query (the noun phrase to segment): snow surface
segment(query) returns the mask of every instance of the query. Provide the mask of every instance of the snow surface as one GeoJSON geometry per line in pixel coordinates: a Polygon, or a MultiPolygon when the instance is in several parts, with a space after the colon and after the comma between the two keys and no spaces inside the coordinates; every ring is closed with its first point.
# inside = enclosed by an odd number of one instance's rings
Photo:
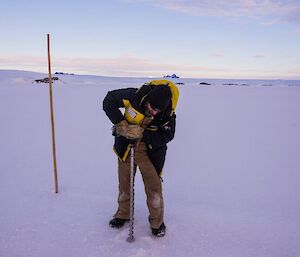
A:
{"type": "Polygon", "coordinates": [[[300,81],[285,81],[176,79],[186,84],[178,86],[181,94],[177,111],[177,132],[174,140],[170,143],[164,173],[165,222],[167,226],[167,236],[158,239],[152,237],[147,219],[148,214],[142,180],[138,172],[136,179],[135,220],[135,243],[127,243],[128,226],[118,231],[109,227],[108,222],[116,210],[117,190],[117,171],[116,158],[112,150],[111,124],[102,109],[102,101],[108,90],[124,87],[138,87],[150,78],[113,78],[92,76],[58,75],[60,79],[53,84],[59,188],[59,194],[53,194],[53,170],[48,85],[31,83],[48,75],[39,73],[1,70],[0,75],[0,203],[0,257],[68,257],[129,256],[144,257],[148,256],[197,257],[294,257],[300,256],[300,114],[300,81]],[[200,86],[200,81],[212,84],[200,86]]]}

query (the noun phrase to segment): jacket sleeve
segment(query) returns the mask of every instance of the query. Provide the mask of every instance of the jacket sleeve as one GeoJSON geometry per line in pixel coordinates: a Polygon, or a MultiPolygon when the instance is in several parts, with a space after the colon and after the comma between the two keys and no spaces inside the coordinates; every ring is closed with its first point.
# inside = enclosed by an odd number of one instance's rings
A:
{"type": "Polygon", "coordinates": [[[173,114],[168,122],[159,127],[157,131],[145,130],[143,140],[146,144],[150,145],[154,149],[159,148],[164,146],[174,138],[176,125],[176,116],[177,115],[173,114]]]}
{"type": "Polygon", "coordinates": [[[135,88],[128,88],[124,89],[119,89],[111,91],[109,91],[103,101],[103,109],[108,117],[114,125],[118,123],[124,119],[124,117],[122,113],[119,109],[120,108],[125,107],[124,104],[123,100],[128,99],[126,100],[130,100],[134,95],[137,89],[135,88]]]}

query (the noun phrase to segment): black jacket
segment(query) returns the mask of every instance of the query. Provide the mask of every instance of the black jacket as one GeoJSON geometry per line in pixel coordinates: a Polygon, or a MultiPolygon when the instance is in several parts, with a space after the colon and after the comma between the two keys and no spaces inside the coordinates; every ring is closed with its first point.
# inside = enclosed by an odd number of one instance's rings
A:
{"type": "MultiPolygon", "coordinates": [[[[160,176],[165,160],[167,148],[167,143],[174,138],[176,121],[176,115],[171,111],[171,103],[164,112],[157,115],[144,131],[142,141],[146,144],[149,157],[160,176]]],[[[151,85],[145,85],[138,90],[137,88],[128,88],[109,91],[103,101],[103,109],[113,124],[116,124],[125,119],[119,108],[125,107],[124,100],[128,100],[134,108],[144,115],[145,113],[144,105],[147,100],[147,94],[152,90],[153,86],[151,85]]],[[[124,161],[125,154],[128,153],[129,140],[121,136],[115,137],[114,150],[120,159],[124,161]]]]}

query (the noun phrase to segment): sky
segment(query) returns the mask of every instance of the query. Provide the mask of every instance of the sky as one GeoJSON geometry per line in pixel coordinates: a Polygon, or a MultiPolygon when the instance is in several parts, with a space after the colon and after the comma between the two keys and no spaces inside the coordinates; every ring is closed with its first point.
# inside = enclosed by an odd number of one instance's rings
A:
{"type": "Polygon", "coordinates": [[[119,0],[101,1],[97,0],[73,1],[9,0],[0,3],[0,69],[12,69],[47,72],[47,33],[50,33],[52,72],[57,71],[108,76],[155,77],[175,73],[181,77],[192,78],[282,79],[300,79],[300,0],[264,0],[260,1],[246,0],[217,1],[213,0],[119,0]]]}

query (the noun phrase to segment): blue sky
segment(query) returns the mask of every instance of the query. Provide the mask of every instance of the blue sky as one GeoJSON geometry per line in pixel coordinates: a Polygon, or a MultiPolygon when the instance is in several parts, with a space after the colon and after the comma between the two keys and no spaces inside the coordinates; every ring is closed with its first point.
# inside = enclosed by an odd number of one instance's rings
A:
{"type": "Polygon", "coordinates": [[[219,78],[300,79],[300,1],[266,0],[261,1],[245,0],[220,1],[208,0],[203,1],[183,0],[118,0],[104,1],[88,0],[78,3],[74,1],[40,1],[32,0],[22,1],[12,0],[0,3],[0,24],[1,28],[0,69],[16,69],[47,72],[46,34],[50,32],[51,40],[52,71],[73,72],[79,74],[90,74],[114,76],[159,76],[169,73],[175,73],[183,77],[219,78]]]}

